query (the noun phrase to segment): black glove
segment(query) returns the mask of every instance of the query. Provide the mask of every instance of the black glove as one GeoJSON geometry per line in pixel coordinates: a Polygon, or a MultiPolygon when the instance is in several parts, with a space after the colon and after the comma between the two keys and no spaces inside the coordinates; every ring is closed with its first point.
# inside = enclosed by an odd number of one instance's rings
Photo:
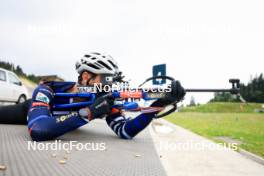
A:
{"type": "Polygon", "coordinates": [[[156,101],[152,103],[151,107],[164,107],[171,104],[176,103],[180,101],[184,98],[185,94],[185,90],[184,89],[181,85],[179,81],[172,81],[171,87],[171,91],[165,93],[165,97],[157,100],[156,101]]]}
{"type": "Polygon", "coordinates": [[[113,98],[112,98],[108,96],[102,96],[98,98],[97,98],[94,103],[94,104],[91,105],[89,109],[90,109],[90,114],[91,112],[89,119],[93,119],[98,118],[104,117],[103,116],[111,113],[112,105],[113,107],[114,102],[113,98]]]}

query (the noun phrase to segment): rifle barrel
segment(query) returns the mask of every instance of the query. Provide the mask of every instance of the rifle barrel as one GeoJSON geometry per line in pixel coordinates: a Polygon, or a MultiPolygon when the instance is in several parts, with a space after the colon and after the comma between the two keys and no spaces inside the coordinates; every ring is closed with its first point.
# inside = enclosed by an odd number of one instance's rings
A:
{"type": "Polygon", "coordinates": [[[239,90],[236,89],[185,89],[186,92],[232,92],[230,93],[235,92],[239,90]]]}

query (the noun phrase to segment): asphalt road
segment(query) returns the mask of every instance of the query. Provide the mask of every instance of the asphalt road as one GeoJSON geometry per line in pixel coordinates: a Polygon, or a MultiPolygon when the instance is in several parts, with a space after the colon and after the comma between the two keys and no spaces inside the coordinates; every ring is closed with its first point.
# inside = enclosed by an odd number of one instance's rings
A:
{"type": "MultiPolygon", "coordinates": [[[[19,175],[32,176],[39,176],[50,175],[59,176],[76,175],[85,176],[89,175],[94,176],[102,175],[113,176],[137,176],[135,175],[146,176],[150,175],[157,176],[162,176],[167,175],[156,152],[149,130],[146,130],[141,133],[133,140],[123,140],[117,137],[107,125],[104,120],[96,120],[81,128],[65,135],[59,138],[63,144],[72,141],[77,141],[82,144],[92,144],[96,145],[101,143],[105,143],[105,149],[92,151],[74,149],[69,152],[62,150],[52,151],[51,149],[47,150],[28,150],[28,141],[31,141],[26,126],[16,125],[0,125],[0,165],[6,166],[6,170],[0,170],[0,176],[15,176],[19,175]]],[[[42,144],[48,143],[47,141],[42,144]]]]}

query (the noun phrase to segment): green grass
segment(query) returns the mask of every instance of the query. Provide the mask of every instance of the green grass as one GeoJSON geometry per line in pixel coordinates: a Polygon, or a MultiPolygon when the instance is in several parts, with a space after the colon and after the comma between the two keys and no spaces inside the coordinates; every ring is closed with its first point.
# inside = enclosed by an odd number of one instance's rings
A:
{"type": "Polygon", "coordinates": [[[246,150],[261,156],[264,157],[264,114],[252,113],[212,113],[190,112],[178,112],[180,113],[175,113],[168,116],[165,119],[173,123],[183,127],[192,131],[198,134],[206,137],[215,141],[219,142],[219,140],[216,140],[215,137],[223,136],[232,138],[238,140],[239,140],[243,143],[238,146],[246,150]]]}
{"type": "Polygon", "coordinates": [[[245,104],[241,103],[222,103],[216,102],[218,103],[210,103],[202,105],[189,107],[184,107],[186,108],[181,109],[181,112],[206,112],[217,113],[215,112],[224,113],[232,113],[230,112],[237,113],[252,113],[256,111],[254,110],[261,109],[262,104],[258,103],[249,103],[245,104]]]}

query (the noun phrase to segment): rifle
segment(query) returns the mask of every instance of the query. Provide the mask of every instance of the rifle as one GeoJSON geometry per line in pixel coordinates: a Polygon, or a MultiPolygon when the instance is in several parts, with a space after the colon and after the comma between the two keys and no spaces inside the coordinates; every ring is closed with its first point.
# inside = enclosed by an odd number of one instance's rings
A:
{"type": "MultiPolygon", "coordinates": [[[[175,84],[176,80],[172,77],[166,76],[154,76],[156,77],[151,77],[147,79],[141,84],[140,84],[138,88],[130,89],[125,89],[118,91],[115,90],[102,96],[114,98],[115,102],[112,108],[122,109],[126,111],[139,111],[145,113],[150,113],[156,111],[163,111],[165,108],[157,107],[140,107],[137,102],[133,101],[136,99],[138,100],[151,101],[161,99],[165,97],[166,93],[166,89],[160,89],[156,88],[148,89],[147,90],[142,88],[141,87],[148,82],[155,79],[165,79],[171,81],[171,85],[175,84]]],[[[75,102],[67,104],[54,104],[53,107],[55,109],[62,109],[83,108],[89,106],[94,103],[96,98],[97,94],[96,92],[87,92],[83,93],[55,93],[54,96],[56,98],[84,98],[88,100],[81,102],[75,102]]],[[[240,79],[230,79],[229,81],[232,85],[231,89],[185,89],[185,93],[192,92],[228,92],[232,94],[236,94],[239,95],[240,87],[240,79]]],[[[168,115],[173,112],[177,109],[177,101],[172,103],[171,102],[172,108],[161,114],[155,116],[155,118],[160,118],[168,115]]]]}

